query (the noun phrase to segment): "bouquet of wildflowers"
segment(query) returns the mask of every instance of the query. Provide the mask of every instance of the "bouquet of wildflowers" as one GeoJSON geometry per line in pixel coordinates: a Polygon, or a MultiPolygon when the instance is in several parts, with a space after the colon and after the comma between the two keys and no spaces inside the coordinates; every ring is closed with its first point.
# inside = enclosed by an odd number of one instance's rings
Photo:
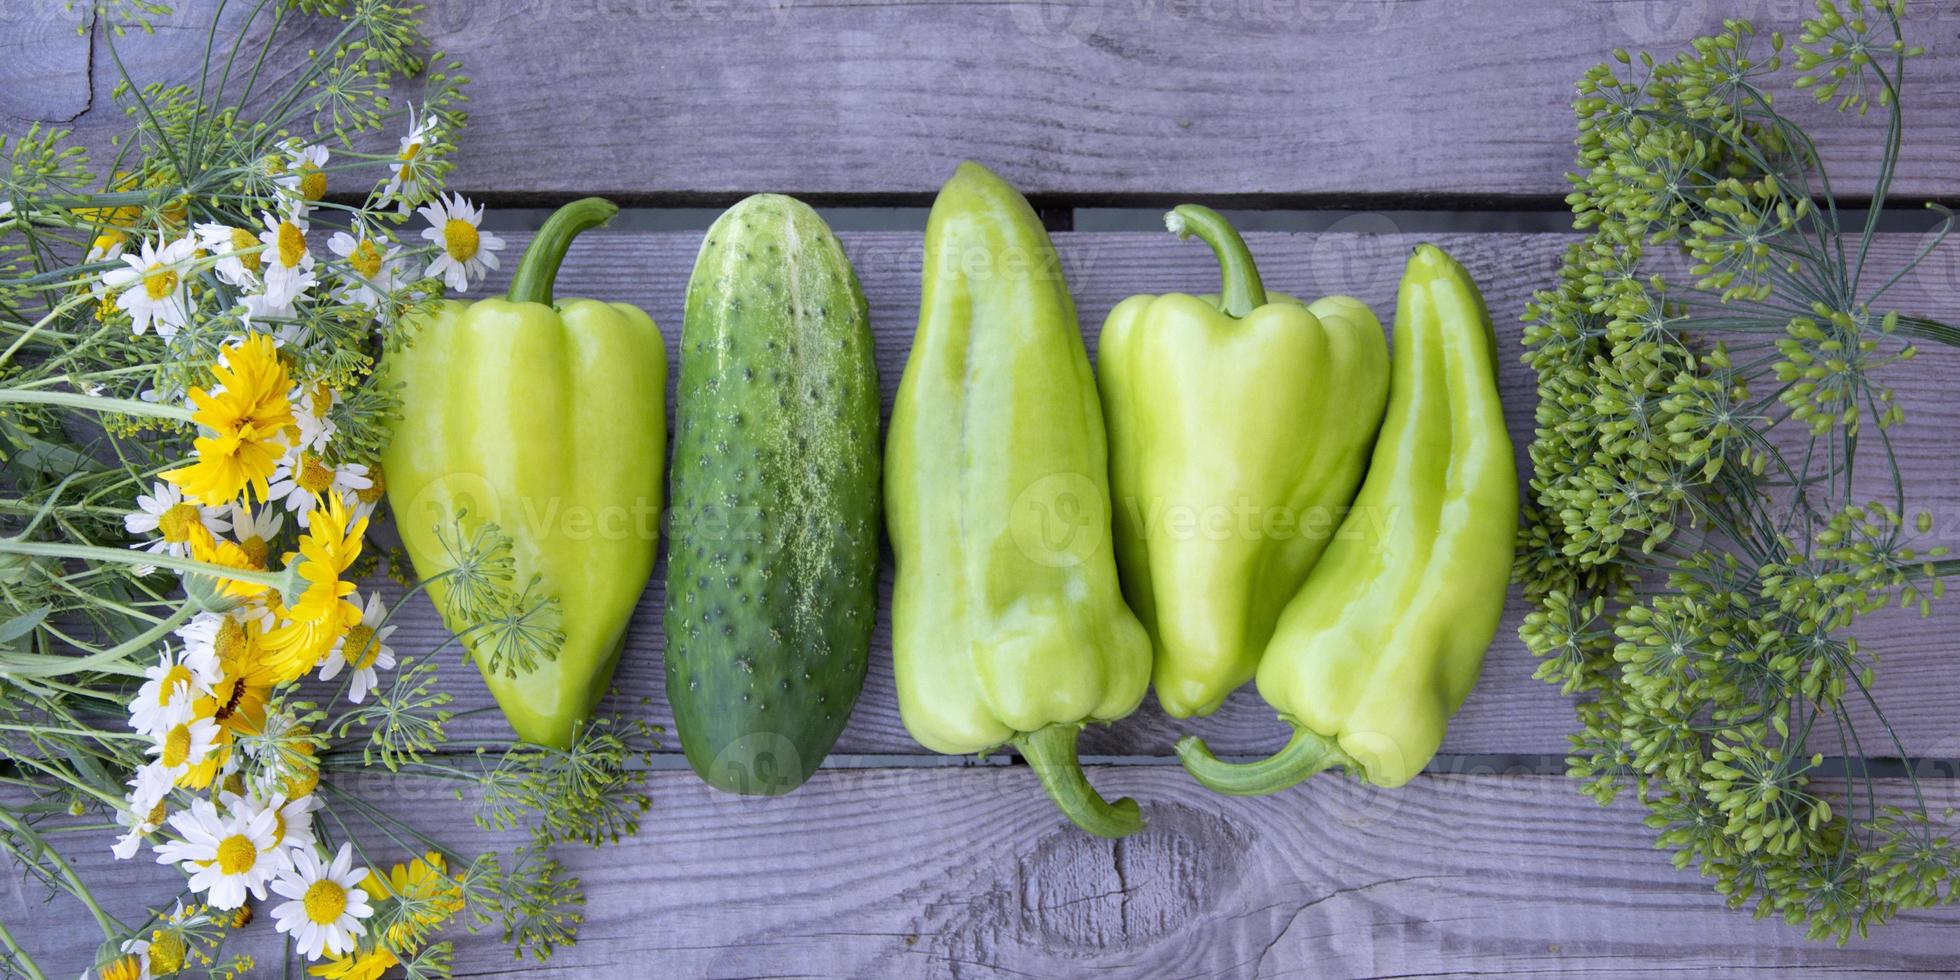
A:
{"type": "MultiPolygon", "coordinates": [[[[120,82],[114,94],[133,124],[100,172],[64,130],[0,138],[0,588],[0,845],[30,873],[80,900],[104,935],[99,976],[240,975],[255,964],[221,948],[258,902],[316,976],[446,975],[451,949],[436,934],[461,916],[470,928],[500,919],[506,940],[542,956],[573,937],[579,893],[545,851],[561,839],[597,842],[631,830],[648,803],[627,763],[650,746],[648,730],[601,721],[568,750],[449,740],[431,652],[395,649],[389,608],[360,582],[377,564],[367,534],[386,479],[376,463],[394,402],[372,374],[379,355],[407,342],[427,306],[482,280],[503,246],[471,203],[442,191],[464,98],[457,62],[424,53],[413,6],[396,0],[265,0],[244,14],[217,12],[202,77],[182,86],[120,82]],[[536,826],[513,858],[459,853],[334,783],[334,772],[379,764],[403,778],[447,779],[476,786],[481,827],[536,826]],[[185,876],[182,900],[137,924],[111,917],[48,836],[92,815],[115,829],[114,856],[175,866],[185,876]],[[285,91],[256,90],[274,36],[296,28],[333,34],[285,91]],[[255,30],[265,50],[240,50],[255,30]]],[[[129,24],[162,11],[148,2],[89,12],[112,20],[109,51],[129,24]]],[[[42,977],[31,955],[0,922],[0,966],[42,977]]]]}

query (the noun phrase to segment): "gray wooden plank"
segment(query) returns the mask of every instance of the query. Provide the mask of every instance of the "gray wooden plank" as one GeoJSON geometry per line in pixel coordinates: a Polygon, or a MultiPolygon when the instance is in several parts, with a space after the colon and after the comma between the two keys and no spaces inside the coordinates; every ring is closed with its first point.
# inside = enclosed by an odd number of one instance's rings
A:
{"type": "MultiPolygon", "coordinates": [[[[1680,3],[1676,0],[1534,3],[1483,0],[1286,0],[1270,4],[1168,0],[849,0],[546,4],[543,0],[432,0],[427,17],[435,45],[463,56],[473,77],[473,117],[453,185],[474,192],[573,194],[593,191],[659,201],[771,189],[814,196],[929,195],[960,158],[984,159],[1029,192],[1083,201],[1198,194],[1284,199],[1560,197],[1571,160],[1573,82],[1616,47],[1670,49],[1740,13],[1792,32],[1806,5],[1680,3]]],[[[1913,41],[1933,51],[1911,69],[1910,125],[1899,191],[1949,197],[1960,184],[1960,118],[1942,109],[1960,99],[1959,8],[1946,0],[1916,0],[1913,41]]],[[[0,102],[0,132],[76,113],[72,44],[28,49],[16,74],[31,83],[0,102]]],[[[1856,189],[1874,175],[1877,123],[1816,109],[1803,94],[1785,90],[1782,105],[1815,126],[1840,187],[1856,189]]],[[[194,70],[200,48],[207,5],[190,4],[155,37],[128,37],[120,48],[140,79],[181,80],[194,70]]],[[[121,123],[105,97],[75,120],[84,141],[99,146],[121,123]]],[[[94,75],[98,94],[116,77],[98,36],[94,75]]],[[[299,41],[321,44],[332,28],[324,24],[299,41]]],[[[297,43],[274,64],[298,64],[297,43]]]]}
{"type": "Polygon", "coordinates": [[[14,134],[25,130],[18,121],[31,120],[60,125],[76,119],[91,109],[90,39],[75,30],[81,16],[65,12],[61,3],[0,5],[0,133],[14,134]]]}
{"type": "MultiPolygon", "coordinates": [[[[1463,754],[1514,753],[1538,756],[1549,765],[1563,758],[1572,721],[1569,705],[1556,689],[1530,678],[1537,664],[1515,637],[1524,609],[1515,593],[1478,686],[1453,724],[1442,751],[1463,754]]],[[[1960,758],[1960,724],[1953,715],[1952,633],[1960,621],[1950,602],[1930,619],[1887,613],[1865,631],[1869,651],[1883,654],[1877,692],[1908,753],[1960,758]]],[[[1216,270],[1207,250],[1162,233],[1066,233],[1055,236],[1090,344],[1109,308],[1133,293],[1215,288],[1216,270]]],[[[699,240],[692,234],[595,232],[576,243],[561,272],[559,296],[596,296],[641,305],[661,324],[672,350],[678,339],[684,287],[699,240]]],[[[1948,436],[1960,413],[1947,394],[1948,380],[1960,367],[1960,351],[1930,351],[1891,372],[1909,420],[1894,436],[1915,505],[1934,511],[1937,541],[1960,546],[1960,467],[1948,436]]],[[[1389,318],[1401,262],[1417,236],[1259,233],[1249,237],[1270,287],[1309,296],[1338,292],[1356,294],[1389,318]]],[[[842,237],[865,288],[872,315],[887,411],[902,369],[916,317],[921,239],[917,233],[843,233],[842,237]]],[[[1167,755],[1178,734],[1197,731],[1223,752],[1268,753],[1284,743],[1284,730],[1249,687],[1212,718],[1190,723],[1167,718],[1149,700],[1138,714],[1112,727],[1090,729],[1082,750],[1102,755],[1167,755]]],[[[1514,338],[1528,292],[1551,280],[1559,252],[1572,236],[1549,234],[1466,234],[1435,237],[1479,276],[1499,328],[1514,338]]],[[[845,753],[923,752],[902,729],[891,673],[889,623],[881,613],[865,692],[836,750],[845,753]]],[[[617,703],[670,725],[659,655],[663,571],[657,570],[636,617],[616,681],[617,703]]],[[[1891,296],[1903,309],[1960,319],[1960,240],[1946,245],[1891,296]]],[[[1513,438],[1522,454],[1536,398],[1530,374],[1515,358],[1505,358],[1501,378],[1513,438]]],[[[446,636],[426,600],[418,597],[400,614],[396,645],[405,652],[432,648],[446,636]]],[[[1884,236],[1875,253],[1874,268],[1892,268],[1921,245],[1918,235],[1884,236]]],[[[489,697],[465,669],[444,675],[460,705],[487,705],[489,697]]],[[[474,730],[505,732],[500,716],[487,711],[464,723],[474,730]]],[[[1868,714],[1860,713],[1860,730],[1869,741],[1880,732],[1868,714]]],[[[1899,754],[1890,746],[1866,741],[1871,755],[1899,754]]],[[[886,563],[881,610],[888,604],[890,567],[886,563]]],[[[510,251],[520,250],[527,236],[512,235],[510,251]]],[[[1834,744],[1817,746],[1830,755],[1846,754],[1834,744]]],[[[1392,229],[1389,218],[1368,223],[1392,229]]]]}
{"type": "MultiPolygon", "coordinates": [[[[1651,978],[1659,968],[1689,976],[1952,974],[1960,907],[1915,913],[1846,948],[1804,941],[1795,928],[1725,909],[1705,878],[1673,868],[1628,801],[1601,809],[1559,777],[1425,777],[1388,792],[1325,776],[1265,800],[1212,796],[1172,767],[1092,767],[1097,786],[1144,801],[1147,829],[1119,843],[1092,839],[1069,826],[1045,799],[1027,767],[823,771],[790,797],[746,800],[712,791],[685,772],[652,776],[653,807],[638,838],[600,849],[564,848],[561,855],[587,893],[581,939],[541,968],[515,964],[492,936],[461,942],[456,951],[457,975],[736,977],[1076,978],[1086,976],[1200,977],[1586,975],[1651,978]]],[[[93,944],[70,904],[44,905],[0,892],[0,912],[55,976],[75,976],[93,944]]],[[[358,777],[351,785],[466,854],[515,842],[474,831],[448,794],[358,777]]],[[[64,844],[85,877],[113,885],[110,906],[121,913],[170,899],[178,873],[143,862],[113,863],[104,836],[64,844]]],[[[265,908],[244,939],[271,974],[278,960],[265,908]]],[[[1960,781],[1931,782],[1934,808],[1960,801],[1960,781]]],[[[1885,798],[1901,799],[1902,783],[1884,784],[1885,798]]]]}

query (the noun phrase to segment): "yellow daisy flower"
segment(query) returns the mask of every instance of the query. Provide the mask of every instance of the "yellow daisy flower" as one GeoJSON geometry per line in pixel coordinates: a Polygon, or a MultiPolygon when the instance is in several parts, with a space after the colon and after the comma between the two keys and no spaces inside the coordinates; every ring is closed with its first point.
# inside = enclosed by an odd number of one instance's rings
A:
{"type": "Polygon", "coordinates": [[[446,873],[446,862],[441,852],[430,850],[418,859],[394,865],[384,877],[378,870],[372,870],[359,886],[377,901],[393,898],[401,899],[410,904],[409,921],[398,923],[389,930],[386,940],[392,945],[411,948],[432,931],[440,927],[465,907],[460,884],[446,873]]]}
{"type": "Polygon", "coordinates": [[[396,956],[386,948],[377,948],[370,951],[332,958],[326,963],[308,968],[309,975],[330,980],[377,980],[399,962],[396,956]]]}
{"type": "MultiPolygon", "coordinates": [[[[308,532],[300,537],[298,575],[308,583],[298,599],[285,609],[284,622],[265,638],[273,674],[283,680],[295,679],[311,671],[349,630],[362,621],[362,608],[345,598],[355,591],[354,583],[340,578],[360,554],[367,518],[350,521],[346,503],[337,495],[331,495],[311,513],[308,532]]],[[[291,564],[294,556],[288,554],[286,563],[291,564]]]]}
{"type": "MultiPolygon", "coordinates": [[[[189,549],[191,557],[198,561],[244,571],[260,571],[261,567],[241,545],[230,540],[218,538],[202,527],[192,527],[189,537],[189,549]]],[[[222,595],[240,599],[248,599],[267,594],[271,587],[259,582],[218,576],[214,576],[218,581],[217,591],[222,595]]]]}
{"type": "Polygon", "coordinates": [[[257,334],[226,348],[211,372],[218,383],[215,393],[202,388],[193,389],[189,396],[198,409],[193,419],[212,434],[195,439],[196,463],[163,473],[163,477],[210,506],[234,501],[249,486],[262,501],[268,493],[268,479],[297,427],[288,395],[292,385],[271,337],[257,334]]]}

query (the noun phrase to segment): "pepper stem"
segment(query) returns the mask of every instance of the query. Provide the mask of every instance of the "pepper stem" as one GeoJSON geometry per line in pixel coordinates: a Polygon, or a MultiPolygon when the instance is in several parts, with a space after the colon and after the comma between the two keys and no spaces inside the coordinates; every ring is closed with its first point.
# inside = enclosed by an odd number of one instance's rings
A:
{"type": "Polygon", "coordinates": [[[1266,292],[1251,253],[1239,233],[1216,211],[1200,205],[1184,204],[1175,207],[1165,215],[1166,228],[1182,240],[1195,235],[1212,249],[1220,265],[1221,277],[1220,310],[1235,318],[1242,318],[1267,302],[1266,292]]]}
{"type": "Polygon", "coordinates": [[[618,206],[603,198],[589,197],[571,202],[561,207],[548,218],[526,248],[515,270],[507,296],[511,302],[532,302],[548,305],[552,303],[556,275],[572,240],[581,232],[607,224],[618,212],[618,206]]]}
{"type": "Polygon", "coordinates": [[[1250,763],[1236,764],[1219,761],[1199,737],[1187,736],[1176,743],[1175,749],[1184,768],[1205,787],[1219,793],[1238,796],[1263,796],[1289,788],[1322,771],[1335,766],[1355,767],[1353,760],[1340,750],[1335,740],[1303,728],[1296,728],[1294,735],[1287,745],[1270,757],[1250,763]]]}
{"type": "Polygon", "coordinates": [[[1098,837],[1120,838],[1141,830],[1143,825],[1138,805],[1132,798],[1121,798],[1112,803],[1104,800],[1087,781],[1077,758],[1076,741],[1081,723],[1059,723],[1049,725],[1033,733],[1023,733],[1013,739],[1014,744],[1034,769],[1045,790],[1060,809],[1076,826],[1098,837]]]}

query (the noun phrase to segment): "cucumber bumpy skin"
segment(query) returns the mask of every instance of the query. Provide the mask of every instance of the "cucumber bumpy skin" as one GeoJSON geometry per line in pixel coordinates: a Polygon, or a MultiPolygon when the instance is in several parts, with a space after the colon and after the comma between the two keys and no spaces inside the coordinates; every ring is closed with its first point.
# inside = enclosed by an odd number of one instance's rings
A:
{"type": "Polygon", "coordinates": [[[708,231],[689,284],[683,326],[672,479],[672,516],[666,584],[666,684],[681,744],[693,770],[718,789],[748,795],[781,795],[804,783],[833,745],[862,687],[874,619],[880,497],[879,388],[865,299],[840,243],[812,209],[790,197],[762,194],[728,209],[708,231]]]}

